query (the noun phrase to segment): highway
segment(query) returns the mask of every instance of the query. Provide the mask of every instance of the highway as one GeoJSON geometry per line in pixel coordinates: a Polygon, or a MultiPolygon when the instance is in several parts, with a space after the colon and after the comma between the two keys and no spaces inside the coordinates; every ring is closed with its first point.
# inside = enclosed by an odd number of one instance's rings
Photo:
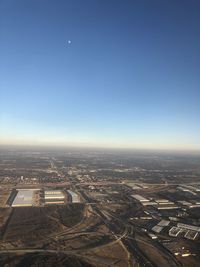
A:
{"type": "Polygon", "coordinates": [[[159,251],[160,255],[163,255],[163,259],[170,264],[169,266],[166,262],[166,266],[175,267],[180,267],[183,265],[179,262],[178,262],[174,255],[163,246],[160,242],[149,239],[140,227],[134,226],[128,223],[116,216],[107,211],[104,211],[99,208],[99,203],[95,202],[94,199],[90,198],[84,191],[80,190],[80,187],[74,186],[79,192],[88,204],[89,203],[98,216],[100,216],[103,221],[117,241],[121,241],[132,255],[135,257],[140,266],[147,267],[159,267],[156,262],[149,259],[143,251],[139,248],[138,243],[145,242],[145,245],[150,246],[159,251]],[[142,235],[145,239],[145,241],[140,238],[136,237],[135,234],[142,235]]]}
{"type": "MultiPolygon", "coordinates": [[[[114,221],[114,220],[108,218],[108,215],[101,211],[97,205],[96,206],[97,203],[96,202],[94,206],[93,203],[91,206],[98,216],[100,216],[103,221],[110,231],[116,240],[120,240],[132,255],[135,256],[136,259],[141,266],[152,267],[158,267],[158,266],[154,264],[147,259],[146,257],[133,242],[126,238],[127,235],[128,237],[128,232],[126,226],[123,225],[125,224],[117,221],[119,220],[114,221]],[[119,236],[120,232],[121,234],[119,238],[119,236]]],[[[87,196],[85,192],[81,191],[82,197],[87,201],[91,203],[92,202],[91,198],[87,196]]]]}

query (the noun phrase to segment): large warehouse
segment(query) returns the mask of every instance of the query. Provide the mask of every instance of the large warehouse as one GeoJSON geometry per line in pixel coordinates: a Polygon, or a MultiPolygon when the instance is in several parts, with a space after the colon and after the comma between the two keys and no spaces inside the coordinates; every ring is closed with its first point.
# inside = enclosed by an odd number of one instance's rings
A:
{"type": "Polygon", "coordinates": [[[29,206],[32,206],[33,204],[33,194],[35,190],[31,189],[19,189],[16,191],[18,191],[16,196],[12,204],[12,207],[29,206]]]}
{"type": "Polygon", "coordinates": [[[45,190],[44,195],[45,200],[45,204],[63,204],[65,203],[64,199],[65,201],[65,196],[62,191],[58,190],[45,190]]]}
{"type": "Polygon", "coordinates": [[[53,190],[49,191],[51,190],[46,190],[45,193],[45,200],[48,199],[64,199],[65,197],[62,191],[58,190],[53,190]]]}
{"type": "Polygon", "coordinates": [[[80,198],[78,194],[70,190],[67,190],[67,191],[71,198],[71,201],[74,203],[79,203],[80,202],[80,198]]]}

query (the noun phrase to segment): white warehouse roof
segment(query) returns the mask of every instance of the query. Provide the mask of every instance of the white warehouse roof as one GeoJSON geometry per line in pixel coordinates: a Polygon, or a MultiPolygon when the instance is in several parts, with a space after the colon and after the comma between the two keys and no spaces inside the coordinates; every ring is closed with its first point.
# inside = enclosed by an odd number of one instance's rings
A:
{"type": "Polygon", "coordinates": [[[131,195],[132,197],[141,202],[148,202],[149,200],[140,195],[134,194],[136,195],[131,195]]]}
{"type": "Polygon", "coordinates": [[[48,199],[64,199],[65,197],[62,191],[58,190],[54,190],[50,191],[49,190],[45,191],[45,200],[48,199]]]}
{"type": "Polygon", "coordinates": [[[71,195],[72,199],[73,204],[74,203],[76,203],[80,202],[80,199],[78,194],[70,190],[67,190],[67,192],[71,195]]]}
{"type": "Polygon", "coordinates": [[[27,190],[21,189],[23,190],[19,189],[18,188],[18,192],[12,204],[12,207],[23,206],[32,206],[33,203],[32,202],[33,194],[34,190],[28,189],[27,190]]]}

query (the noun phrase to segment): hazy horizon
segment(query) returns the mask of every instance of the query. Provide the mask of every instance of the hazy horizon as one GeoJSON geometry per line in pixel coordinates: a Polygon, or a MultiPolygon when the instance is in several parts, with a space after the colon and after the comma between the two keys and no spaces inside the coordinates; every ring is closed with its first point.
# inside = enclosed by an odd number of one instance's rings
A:
{"type": "Polygon", "coordinates": [[[6,150],[13,151],[29,151],[29,152],[33,151],[37,152],[50,151],[61,151],[65,152],[76,151],[91,151],[96,152],[100,151],[105,153],[116,152],[122,153],[124,152],[136,154],[139,153],[147,153],[149,154],[153,153],[163,154],[161,153],[168,154],[173,154],[192,155],[192,154],[196,155],[200,155],[200,150],[196,149],[183,149],[151,148],[145,148],[117,147],[101,146],[103,147],[97,146],[87,146],[67,145],[69,146],[65,145],[64,146],[60,145],[46,145],[20,144],[0,144],[0,151],[6,150]]]}

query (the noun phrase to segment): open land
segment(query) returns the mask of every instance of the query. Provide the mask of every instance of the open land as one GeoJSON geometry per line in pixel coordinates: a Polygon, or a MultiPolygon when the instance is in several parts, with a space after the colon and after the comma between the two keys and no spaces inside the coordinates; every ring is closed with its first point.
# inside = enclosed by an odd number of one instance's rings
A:
{"type": "Polygon", "coordinates": [[[196,153],[177,153],[145,151],[112,151],[63,149],[18,148],[2,147],[0,151],[0,266],[73,266],[100,267],[107,266],[124,267],[128,266],[133,267],[179,267],[198,267],[200,260],[200,155],[196,153]]]}

